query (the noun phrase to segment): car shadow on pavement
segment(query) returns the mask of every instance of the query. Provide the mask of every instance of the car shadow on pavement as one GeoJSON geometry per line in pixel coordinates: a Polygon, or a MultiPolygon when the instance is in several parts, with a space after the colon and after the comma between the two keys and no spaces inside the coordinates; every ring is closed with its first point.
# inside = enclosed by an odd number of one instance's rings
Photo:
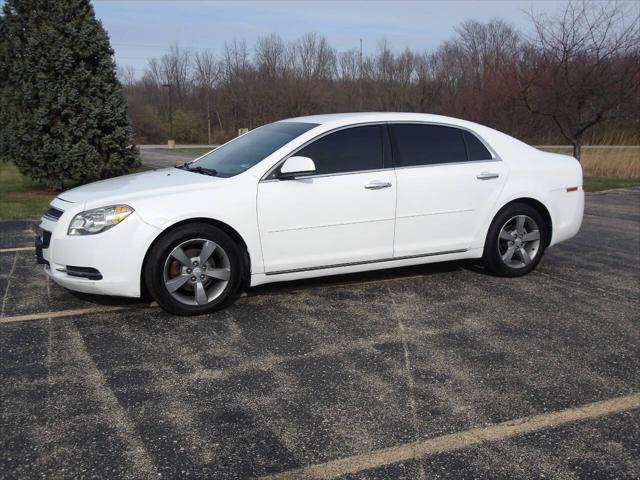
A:
{"type": "MultiPolygon", "coordinates": [[[[477,271],[483,273],[480,266],[473,266],[471,262],[452,261],[445,262],[357,273],[336,275],[324,277],[273,283],[250,288],[238,292],[236,299],[242,296],[258,296],[274,294],[280,295],[309,288],[326,287],[342,285],[375,283],[405,279],[409,277],[425,277],[445,273],[450,273],[466,269],[477,271]]],[[[149,304],[153,299],[146,295],[141,298],[122,297],[99,295],[70,291],[66,291],[71,295],[82,301],[98,305],[111,306],[143,306],[149,304]]]]}
{"type": "Polygon", "coordinates": [[[373,283],[403,279],[410,277],[425,277],[438,274],[455,272],[461,270],[461,261],[446,262],[418,265],[407,267],[392,268],[372,271],[337,275],[267,284],[251,288],[247,292],[248,296],[276,293],[281,293],[308,288],[327,286],[340,285],[373,283]]]}
{"type": "Polygon", "coordinates": [[[136,306],[142,306],[149,303],[151,299],[145,297],[139,298],[125,297],[111,296],[91,294],[67,290],[68,293],[74,297],[82,301],[99,305],[110,306],[121,306],[125,305],[136,306]]]}

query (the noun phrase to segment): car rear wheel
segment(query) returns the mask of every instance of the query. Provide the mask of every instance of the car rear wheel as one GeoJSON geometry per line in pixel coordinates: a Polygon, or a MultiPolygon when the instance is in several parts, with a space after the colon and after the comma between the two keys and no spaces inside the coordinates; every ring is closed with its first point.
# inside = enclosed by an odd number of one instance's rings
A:
{"type": "Polygon", "coordinates": [[[489,229],[484,249],[483,262],[488,270],[495,275],[509,277],[515,277],[524,275],[535,269],[541,259],[546,247],[547,228],[543,218],[537,210],[529,205],[521,203],[513,203],[502,209],[495,217],[489,229]]]}
{"type": "Polygon", "coordinates": [[[230,237],[222,230],[207,224],[188,224],[169,233],[158,241],[151,250],[145,268],[145,282],[152,296],[165,311],[180,315],[196,315],[209,313],[224,307],[231,301],[240,284],[242,264],[240,250],[230,237]]]}

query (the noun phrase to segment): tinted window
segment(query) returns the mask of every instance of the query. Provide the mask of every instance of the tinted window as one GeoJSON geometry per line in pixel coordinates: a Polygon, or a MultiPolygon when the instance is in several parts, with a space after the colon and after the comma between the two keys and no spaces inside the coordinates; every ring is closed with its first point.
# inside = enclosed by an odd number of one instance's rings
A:
{"type": "Polygon", "coordinates": [[[466,144],[467,150],[468,160],[472,161],[487,160],[492,159],[492,155],[480,140],[476,136],[471,133],[467,131],[463,131],[463,136],[466,144]]]}
{"type": "Polygon", "coordinates": [[[412,124],[390,124],[392,135],[395,142],[395,161],[398,166],[409,166],[435,164],[467,161],[466,149],[461,130],[456,128],[436,125],[412,124]]]}
{"type": "Polygon", "coordinates": [[[383,168],[383,156],[382,127],[378,125],[354,127],[332,133],[313,142],[296,153],[295,155],[309,157],[315,162],[317,174],[326,174],[379,169],[383,168]]]}
{"type": "Polygon", "coordinates": [[[217,171],[219,176],[228,177],[241,173],[253,166],[289,142],[317,125],[313,123],[291,122],[276,122],[253,130],[230,142],[223,145],[202,157],[196,162],[191,163],[192,167],[199,166],[217,171]]]}

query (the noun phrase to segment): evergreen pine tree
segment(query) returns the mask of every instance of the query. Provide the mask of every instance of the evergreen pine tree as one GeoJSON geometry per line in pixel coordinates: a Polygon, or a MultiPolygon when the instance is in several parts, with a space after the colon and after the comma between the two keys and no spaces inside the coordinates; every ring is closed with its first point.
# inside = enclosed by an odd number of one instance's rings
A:
{"type": "Polygon", "coordinates": [[[14,162],[23,174],[61,188],[68,184],[82,183],[125,173],[138,164],[137,155],[122,89],[117,79],[115,64],[107,33],[97,19],[89,0],[5,0],[0,18],[0,160],[14,162]]]}

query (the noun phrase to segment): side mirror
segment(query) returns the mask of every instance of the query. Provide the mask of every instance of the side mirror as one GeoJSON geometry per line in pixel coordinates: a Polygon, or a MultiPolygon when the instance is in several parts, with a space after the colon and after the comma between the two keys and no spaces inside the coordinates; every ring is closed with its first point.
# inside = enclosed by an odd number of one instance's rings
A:
{"type": "Polygon", "coordinates": [[[285,161],[280,168],[280,172],[278,176],[279,179],[292,179],[296,177],[315,173],[316,169],[313,161],[311,158],[300,156],[292,156],[285,160],[285,161]]]}

